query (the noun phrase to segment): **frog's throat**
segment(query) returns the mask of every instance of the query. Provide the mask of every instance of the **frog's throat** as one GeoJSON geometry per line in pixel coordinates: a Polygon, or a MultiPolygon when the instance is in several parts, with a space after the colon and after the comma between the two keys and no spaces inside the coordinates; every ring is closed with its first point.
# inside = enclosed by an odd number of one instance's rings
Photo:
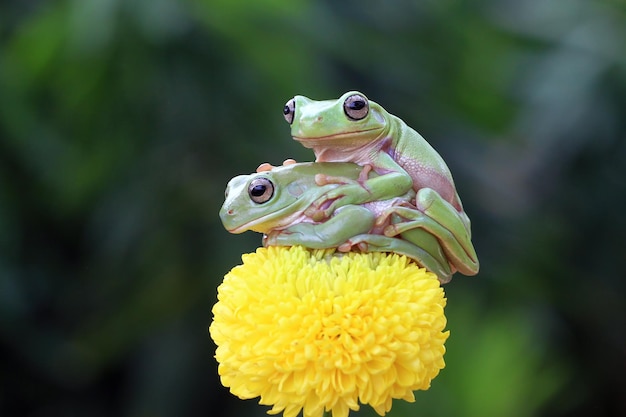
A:
{"type": "Polygon", "coordinates": [[[286,211],[290,211],[290,207],[286,207],[271,214],[254,219],[238,226],[227,230],[231,233],[236,234],[242,233],[246,231],[251,230],[261,233],[267,233],[273,230],[280,230],[297,223],[302,222],[311,222],[312,220],[303,214],[304,209],[297,210],[290,214],[285,214],[286,211]],[[263,227],[258,227],[265,223],[269,223],[273,226],[263,227]]]}

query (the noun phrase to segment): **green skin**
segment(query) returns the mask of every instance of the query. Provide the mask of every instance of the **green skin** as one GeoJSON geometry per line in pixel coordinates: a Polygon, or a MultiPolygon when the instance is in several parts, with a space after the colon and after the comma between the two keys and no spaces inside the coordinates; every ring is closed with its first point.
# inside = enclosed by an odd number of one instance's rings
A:
{"type": "Polygon", "coordinates": [[[352,91],[335,100],[316,101],[303,96],[295,96],[284,108],[285,117],[290,123],[293,138],[314,151],[317,162],[352,162],[362,166],[370,166],[379,175],[361,183],[344,184],[329,191],[312,203],[305,213],[313,219],[320,220],[328,217],[339,207],[392,198],[413,189],[417,194],[414,206],[425,216],[445,224],[449,233],[438,234],[434,227],[432,233],[439,239],[446,254],[451,254],[449,260],[453,269],[467,275],[478,273],[479,263],[471,241],[470,220],[464,211],[450,172],[443,159],[422,136],[397,117],[388,113],[379,105],[358,92],[352,91]],[[350,98],[358,95],[365,102],[367,107],[358,120],[349,116],[346,106],[350,98]],[[458,252],[459,245],[463,250],[463,255],[458,252]]]}
{"type": "MultiPolygon", "coordinates": [[[[264,244],[280,246],[302,245],[313,249],[336,248],[344,253],[355,247],[367,252],[394,252],[408,256],[422,266],[435,273],[443,283],[448,282],[453,274],[449,259],[459,259],[463,262],[471,262],[466,255],[467,248],[454,235],[455,230],[464,229],[457,216],[432,217],[416,209],[410,202],[416,194],[412,191],[381,201],[344,206],[334,212],[330,218],[322,222],[311,219],[305,213],[312,203],[329,192],[341,186],[362,184],[380,176],[353,163],[301,163],[274,168],[270,171],[238,176],[232,179],[227,186],[225,201],[220,211],[220,217],[226,229],[233,234],[251,230],[265,234],[264,244]],[[257,184],[260,178],[266,184],[270,180],[273,190],[259,200],[250,194],[251,182],[257,184]],[[440,243],[439,235],[448,240],[448,247],[443,247],[440,243]]],[[[420,199],[429,201],[429,207],[435,207],[437,213],[444,211],[439,206],[448,204],[436,193],[427,191],[420,199]]]]}

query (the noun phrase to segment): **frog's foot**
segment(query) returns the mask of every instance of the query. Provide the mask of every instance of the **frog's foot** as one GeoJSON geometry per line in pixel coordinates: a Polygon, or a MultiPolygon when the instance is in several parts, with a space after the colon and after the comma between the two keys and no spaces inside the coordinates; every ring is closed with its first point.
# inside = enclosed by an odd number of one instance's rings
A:
{"type": "Polygon", "coordinates": [[[338,208],[350,205],[357,205],[367,201],[371,200],[371,196],[369,192],[354,180],[344,179],[350,183],[339,186],[327,192],[305,209],[304,214],[315,221],[322,221],[330,217],[338,208]]]}
{"type": "Polygon", "coordinates": [[[356,246],[356,249],[360,252],[368,252],[368,244],[365,242],[353,242],[352,240],[348,240],[337,247],[337,251],[345,253],[352,251],[356,246]]]}
{"type": "MultiPolygon", "coordinates": [[[[270,171],[275,168],[277,167],[275,166],[274,166],[269,163],[266,162],[259,165],[256,170],[257,173],[265,172],[270,171]]],[[[284,160],[282,165],[285,166],[292,165],[296,163],[297,162],[293,159],[288,159],[284,160]]]]}
{"type": "Polygon", "coordinates": [[[363,185],[357,180],[340,176],[333,176],[321,173],[315,175],[315,181],[318,186],[323,186],[331,184],[337,184],[338,186],[331,190],[315,201],[305,210],[304,214],[315,221],[322,221],[330,217],[337,208],[352,204],[359,204],[369,198],[369,194],[363,185]]]}
{"type": "Polygon", "coordinates": [[[362,234],[352,237],[342,244],[338,246],[338,250],[342,252],[347,252],[356,247],[360,252],[391,252],[409,257],[419,265],[436,274],[441,283],[449,282],[452,275],[452,271],[448,262],[444,259],[438,259],[420,247],[403,239],[371,234],[362,234]]]}
{"type": "Polygon", "coordinates": [[[460,272],[465,275],[474,275],[478,272],[479,266],[478,260],[471,240],[471,236],[467,226],[457,210],[432,189],[425,188],[418,191],[416,199],[416,210],[405,207],[391,207],[385,215],[395,214],[406,220],[394,221],[392,225],[386,227],[384,231],[385,236],[393,237],[416,228],[422,228],[438,239],[450,263],[460,272]]]}

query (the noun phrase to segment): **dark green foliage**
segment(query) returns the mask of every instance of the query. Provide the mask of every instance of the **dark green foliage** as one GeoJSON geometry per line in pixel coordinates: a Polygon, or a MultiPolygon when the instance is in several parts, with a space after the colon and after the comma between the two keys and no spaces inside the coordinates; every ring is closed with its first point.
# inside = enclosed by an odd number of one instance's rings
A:
{"type": "Polygon", "coordinates": [[[395,402],[390,416],[626,416],[626,273],[626,105],[626,12],[622,2],[614,0],[353,1],[109,0],[2,2],[0,13],[0,416],[150,416],[265,415],[266,407],[234,398],[220,385],[208,331],[216,290],[224,274],[261,243],[259,234],[228,235],[217,216],[226,182],[236,174],[253,172],[260,162],[281,163],[283,159],[312,160],[312,153],[291,140],[281,113],[284,102],[297,93],[317,99],[333,98],[357,88],[420,131],[448,161],[467,212],[473,220],[474,240],[483,267],[477,277],[456,276],[447,287],[449,329],[447,366],[428,392],[416,392],[417,404],[395,402]]]}

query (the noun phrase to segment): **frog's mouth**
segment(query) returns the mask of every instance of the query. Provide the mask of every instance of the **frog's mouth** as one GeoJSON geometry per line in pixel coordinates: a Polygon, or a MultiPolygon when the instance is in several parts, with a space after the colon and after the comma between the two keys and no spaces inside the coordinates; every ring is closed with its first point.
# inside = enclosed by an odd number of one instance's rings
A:
{"type": "Polygon", "coordinates": [[[235,227],[226,230],[230,233],[239,234],[249,230],[255,231],[261,233],[266,233],[272,230],[279,230],[288,227],[289,225],[311,220],[307,220],[302,211],[297,211],[290,215],[284,214],[287,209],[279,210],[271,215],[268,215],[257,218],[235,227]]]}
{"type": "Polygon", "coordinates": [[[293,135],[293,138],[301,142],[333,141],[333,143],[340,144],[342,139],[352,139],[357,138],[363,136],[371,137],[372,135],[368,133],[370,132],[379,130],[383,129],[379,127],[374,128],[359,130],[348,132],[344,132],[320,136],[303,136],[293,135]]]}

